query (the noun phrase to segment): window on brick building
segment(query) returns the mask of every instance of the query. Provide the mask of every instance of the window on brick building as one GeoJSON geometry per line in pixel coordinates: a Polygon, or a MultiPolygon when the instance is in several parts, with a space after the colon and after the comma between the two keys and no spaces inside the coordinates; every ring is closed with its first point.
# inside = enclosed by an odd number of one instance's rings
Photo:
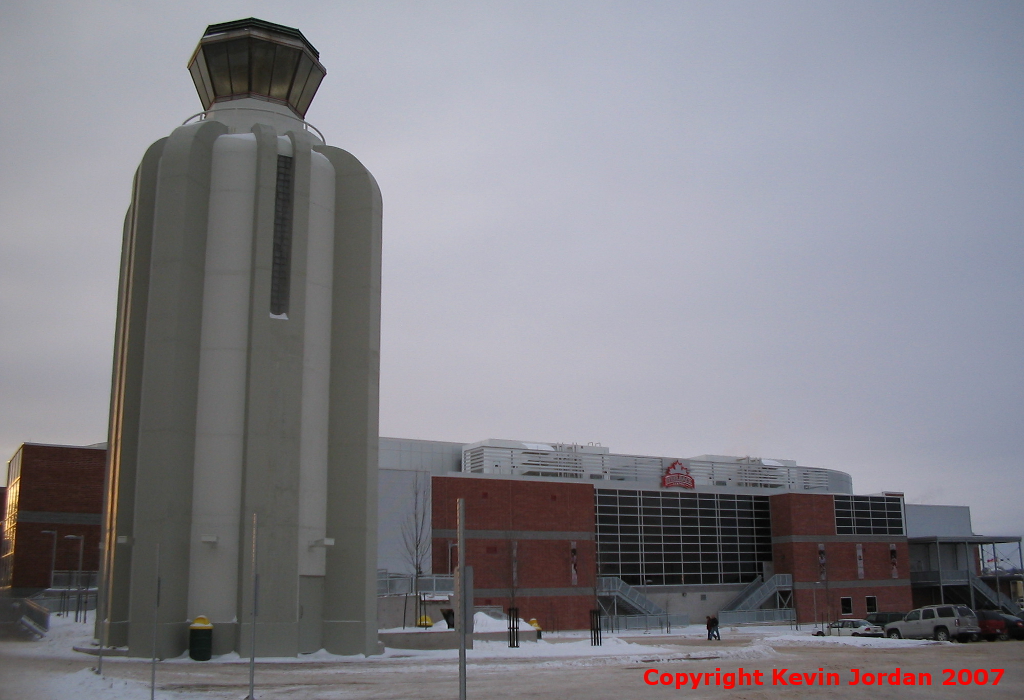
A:
{"type": "Polygon", "coordinates": [[[647,579],[656,585],[744,583],[754,580],[763,570],[763,562],[772,560],[769,502],[766,496],[720,494],[670,493],[608,489],[596,489],[597,542],[601,576],[619,576],[629,585],[642,585],[647,579]]]}
{"type": "Polygon", "coordinates": [[[904,535],[902,500],[896,497],[834,495],[836,533],[840,535],[904,535]]]}
{"type": "Polygon", "coordinates": [[[877,604],[877,600],[876,596],[866,596],[865,600],[866,602],[866,613],[873,613],[878,611],[877,604]]]}
{"type": "Polygon", "coordinates": [[[841,615],[851,615],[853,612],[852,597],[840,597],[841,607],[841,615]]]}

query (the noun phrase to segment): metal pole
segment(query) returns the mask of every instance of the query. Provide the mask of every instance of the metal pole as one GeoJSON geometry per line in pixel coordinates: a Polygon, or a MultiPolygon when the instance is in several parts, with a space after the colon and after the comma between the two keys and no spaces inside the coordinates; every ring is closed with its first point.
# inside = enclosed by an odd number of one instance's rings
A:
{"type": "Polygon", "coordinates": [[[76,573],[76,580],[75,584],[76,592],[76,599],[75,622],[79,622],[81,613],[81,580],[84,544],[84,535],[66,535],[65,540],[78,540],[80,543],[80,549],[78,569],[76,573]]]}
{"type": "Polygon", "coordinates": [[[832,620],[832,614],[830,592],[828,573],[826,568],[826,575],[824,583],[825,585],[825,611],[826,609],[825,618],[826,618],[825,622],[830,626],[828,628],[830,636],[832,629],[830,625],[832,620]]]}
{"type": "Polygon", "coordinates": [[[53,536],[53,544],[51,558],[51,564],[49,588],[53,590],[54,586],[55,562],[56,556],[57,540],[58,534],[56,530],[42,530],[41,534],[49,534],[53,536]]]}
{"type": "Polygon", "coordinates": [[[85,588],[83,580],[84,543],[84,536],[79,540],[80,546],[78,568],[78,596],[77,607],[81,609],[82,623],[86,622],[86,614],[85,605],[83,599],[83,595],[85,588]]]}
{"type": "Polygon", "coordinates": [[[967,542],[964,543],[967,559],[967,571],[968,587],[970,595],[970,599],[971,609],[976,611],[975,587],[974,582],[974,554],[976,553],[970,551],[971,544],[970,546],[967,542]]]}
{"type": "MultiPolygon", "coordinates": [[[[105,647],[109,645],[109,631],[111,620],[112,592],[113,560],[114,553],[113,549],[116,544],[116,539],[110,536],[110,532],[105,532],[106,538],[100,543],[104,548],[102,552],[101,559],[103,570],[103,575],[102,579],[104,584],[102,593],[104,600],[102,627],[102,637],[100,641],[96,674],[102,676],[103,653],[105,647]]],[[[99,613],[99,601],[101,592],[97,581],[97,616],[99,613]]]]}
{"type": "Polygon", "coordinates": [[[252,571],[251,575],[253,591],[252,618],[251,624],[250,647],[249,684],[249,692],[245,700],[254,700],[254,678],[257,616],[258,616],[258,584],[257,561],[257,530],[258,522],[256,513],[254,511],[252,523],[251,564],[252,571]]]}
{"type": "Polygon", "coordinates": [[[999,575],[999,558],[996,547],[996,543],[992,543],[994,570],[996,595],[997,609],[999,612],[1003,612],[999,575]]]}
{"type": "Polygon", "coordinates": [[[457,525],[458,563],[457,567],[459,587],[459,621],[458,625],[459,643],[459,700],[466,700],[467,695],[466,684],[466,658],[468,606],[466,585],[465,526],[465,499],[459,498],[457,502],[457,525]]]}
{"type": "Polygon", "coordinates": [[[817,582],[813,582],[812,589],[814,616],[814,625],[817,626],[818,620],[818,616],[816,600],[817,582]]]}
{"type": "Polygon", "coordinates": [[[151,679],[151,687],[150,700],[154,700],[155,694],[155,676],[156,670],[158,614],[160,603],[161,586],[160,575],[160,546],[157,542],[155,556],[156,592],[154,610],[152,640],[151,679]]]}

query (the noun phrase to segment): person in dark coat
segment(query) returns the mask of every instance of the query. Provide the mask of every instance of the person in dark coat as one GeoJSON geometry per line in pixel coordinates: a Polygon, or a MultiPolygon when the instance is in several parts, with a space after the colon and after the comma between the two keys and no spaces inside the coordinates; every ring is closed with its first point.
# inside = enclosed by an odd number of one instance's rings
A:
{"type": "Polygon", "coordinates": [[[712,619],[711,616],[706,616],[707,639],[710,641],[713,639],[714,627],[712,623],[712,619]]]}
{"type": "Polygon", "coordinates": [[[716,615],[715,616],[710,617],[710,634],[709,639],[716,639],[720,641],[721,639],[719,627],[719,621],[716,615]]]}

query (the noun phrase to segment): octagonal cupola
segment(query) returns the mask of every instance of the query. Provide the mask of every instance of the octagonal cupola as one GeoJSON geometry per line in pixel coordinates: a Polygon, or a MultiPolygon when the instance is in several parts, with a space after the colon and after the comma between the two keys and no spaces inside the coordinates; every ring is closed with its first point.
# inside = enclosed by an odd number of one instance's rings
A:
{"type": "Polygon", "coordinates": [[[302,120],[327,70],[319,63],[319,53],[299,30],[253,18],[208,26],[188,66],[205,111],[215,104],[245,98],[253,98],[286,106],[302,120]]]}

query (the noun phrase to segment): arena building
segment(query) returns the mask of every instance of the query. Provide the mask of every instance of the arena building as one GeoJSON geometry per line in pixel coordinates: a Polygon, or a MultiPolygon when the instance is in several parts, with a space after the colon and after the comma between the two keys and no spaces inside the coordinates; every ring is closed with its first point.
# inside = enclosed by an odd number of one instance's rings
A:
{"type": "Polygon", "coordinates": [[[717,614],[725,621],[810,621],[864,616],[874,611],[907,611],[923,600],[946,599],[1016,610],[1012,601],[996,593],[980,576],[979,545],[1018,542],[1020,537],[979,537],[961,522],[955,533],[942,533],[946,548],[960,546],[960,561],[946,562],[944,583],[940,558],[927,559],[927,540],[945,519],[931,506],[905,506],[902,493],[854,494],[851,475],[835,470],[797,465],[793,460],[705,455],[690,458],[616,454],[604,446],[488,439],[470,444],[381,438],[378,566],[390,572],[411,572],[408,524],[424,517],[423,508],[430,506],[432,572],[437,578],[452,572],[456,498],[467,499],[467,563],[475,568],[477,606],[518,606],[523,617],[536,617],[545,627],[585,628],[591,610],[597,609],[610,618],[640,616],[682,621],[717,614]]]}

